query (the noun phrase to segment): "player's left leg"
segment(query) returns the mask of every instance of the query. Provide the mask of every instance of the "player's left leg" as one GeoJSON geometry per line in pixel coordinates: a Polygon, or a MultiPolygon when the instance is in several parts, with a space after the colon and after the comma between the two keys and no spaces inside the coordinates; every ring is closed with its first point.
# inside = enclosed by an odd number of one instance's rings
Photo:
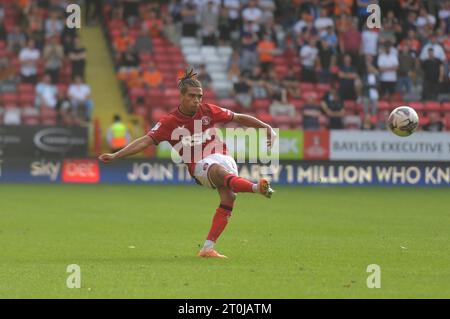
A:
{"type": "Polygon", "coordinates": [[[220,204],[216,211],[213,219],[211,228],[209,232],[206,240],[203,247],[199,253],[199,256],[203,257],[207,257],[226,258],[226,256],[220,254],[214,249],[214,245],[217,240],[224,230],[228,223],[228,221],[231,216],[232,211],[236,197],[236,196],[232,191],[225,187],[219,187],[218,191],[220,198],[220,204]]]}

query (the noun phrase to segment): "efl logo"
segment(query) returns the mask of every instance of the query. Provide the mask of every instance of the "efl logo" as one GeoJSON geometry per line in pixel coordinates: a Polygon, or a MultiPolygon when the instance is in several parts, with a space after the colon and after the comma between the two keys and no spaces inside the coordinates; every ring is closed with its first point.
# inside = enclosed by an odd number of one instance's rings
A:
{"type": "Polygon", "coordinates": [[[77,160],[64,160],[63,164],[62,177],[63,182],[68,183],[98,183],[100,179],[99,166],[97,160],[82,159],[77,160]]]}

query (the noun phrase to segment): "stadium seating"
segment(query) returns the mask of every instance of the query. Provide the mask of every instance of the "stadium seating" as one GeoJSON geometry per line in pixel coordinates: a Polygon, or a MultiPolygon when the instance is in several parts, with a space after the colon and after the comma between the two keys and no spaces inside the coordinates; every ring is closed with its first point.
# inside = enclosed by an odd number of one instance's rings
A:
{"type": "MultiPolygon", "coordinates": [[[[237,48],[233,46],[237,43],[224,42],[214,46],[210,45],[203,45],[200,33],[198,37],[188,36],[182,36],[179,40],[179,44],[175,45],[162,35],[156,36],[152,35],[153,53],[140,53],[139,58],[140,67],[144,68],[152,61],[163,75],[164,92],[149,91],[150,89],[137,90],[126,86],[132,108],[136,108],[136,100],[143,97],[145,101],[144,106],[138,105],[139,112],[151,116],[147,119],[152,122],[156,120],[162,112],[178,105],[177,77],[187,66],[194,66],[205,65],[206,70],[212,79],[211,88],[204,88],[204,101],[214,103],[251,114],[257,114],[272,124],[292,127],[301,123],[301,110],[305,102],[305,98],[309,93],[314,92],[320,100],[330,91],[331,85],[338,85],[339,81],[335,79],[330,83],[314,83],[299,81],[300,99],[289,96],[289,102],[296,107],[296,120],[269,116],[269,109],[272,99],[256,99],[252,102],[250,110],[242,110],[232,95],[233,84],[228,78],[228,66],[230,58],[237,48]],[[142,107],[148,108],[146,112],[141,111],[142,107]]],[[[416,109],[423,121],[427,120],[427,112],[438,111],[444,115],[450,112],[449,102],[427,101],[421,101],[421,97],[415,91],[404,94],[396,92],[387,99],[378,101],[378,113],[372,118],[375,124],[383,120],[387,112],[400,105],[409,105],[416,109]]],[[[272,68],[281,80],[289,70],[293,70],[295,75],[299,80],[302,68],[299,53],[299,44],[295,40],[284,43],[284,46],[278,47],[274,56],[272,68]]],[[[110,14],[113,8],[106,4],[102,6],[107,28],[106,31],[112,43],[128,23],[122,19],[112,18],[110,14]]],[[[350,117],[347,127],[352,127],[356,128],[358,121],[364,117],[364,109],[363,104],[355,100],[344,100],[343,104],[346,116],[350,117]]],[[[140,25],[129,26],[129,36],[135,37],[140,25]]],[[[171,9],[164,4],[159,6],[161,12],[169,13],[171,9]]],[[[327,126],[327,117],[322,116],[320,121],[321,127],[327,126]]],[[[146,5],[140,4],[142,10],[146,5]]],[[[338,38],[341,34],[336,30],[338,38]]]]}

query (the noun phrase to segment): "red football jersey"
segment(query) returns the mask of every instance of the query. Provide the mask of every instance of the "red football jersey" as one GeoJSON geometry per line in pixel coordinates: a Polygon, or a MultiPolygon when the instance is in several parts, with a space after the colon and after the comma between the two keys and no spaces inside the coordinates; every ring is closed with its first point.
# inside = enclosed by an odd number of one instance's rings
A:
{"type": "Polygon", "coordinates": [[[211,154],[219,153],[228,155],[228,150],[224,142],[217,135],[217,131],[213,125],[217,123],[223,123],[231,121],[235,114],[231,111],[209,103],[201,103],[196,112],[192,117],[186,115],[180,112],[178,108],[161,119],[147,134],[154,140],[156,145],[163,141],[168,141],[180,155],[184,163],[188,165],[189,173],[193,175],[196,162],[211,154]]]}

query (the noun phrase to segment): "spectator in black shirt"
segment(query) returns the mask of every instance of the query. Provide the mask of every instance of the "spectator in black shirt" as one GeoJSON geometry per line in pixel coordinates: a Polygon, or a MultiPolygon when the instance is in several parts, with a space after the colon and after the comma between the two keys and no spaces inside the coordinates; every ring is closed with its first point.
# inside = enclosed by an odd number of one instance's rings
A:
{"type": "Polygon", "coordinates": [[[356,72],[356,68],[352,64],[351,56],[347,54],[344,57],[344,62],[343,67],[342,65],[338,74],[339,78],[339,95],[342,100],[352,100],[356,99],[355,81],[359,78],[358,74],[356,72]]]}
{"type": "Polygon", "coordinates": [[[197,20],[197,13],[198,9],[196,5],[193,0],[187,0],[189,1],[183,3],[183,7],[181,12],[182,22],[182,35],[185,37],[195,37],[197,32],[198,27],[197,20]]]}
{"type": "Polygon", "coordinates": [[[247,78],[246,78],[241,74],[238,75],[238,80],[237,82],[233,84],[233,94],[236,99],[243,108],[248,109],[251,107],[252,99],[252,94],[251,90],[252,90],[251,86],[247,78]]]}
{"type": "Polygon", "coordinates": [[[342,101],[339,96],[335,87],[333,86],[327,94],[323,98],[321,103],[322,109],[329,119],[329,123],[328,128],[331,129],[343,129],[343,117],[345,114],[342,101]]]}
{"type": "Polygon", "coordinates": [[[71,60],[72,64],[72,79],[75,79],[76,76],[81,76],[83,80],[84,78],[85,73],[86,57],[86,50],[85,48],[81,46],[80,39],[79,37],[75,37],[74,40],[73,47],[70,49],[69,54],[69,59],[71,60]]]}
{"type": "Polygon", "coordinates": [[[319,54],[318,52],[319,57],[318,61],[319,65],[319,76],[318,81],[324,83],[330,83],[332,80],[332,70],[336,65],[336,57],[334,53],[333,54],[333,49],[330,45],[328,41],[322,39],[319,49],[319,54]]]}
{"type": "Polygon", "coordinates": [[[204,64],[201,64],[199,70],[197,77],[197,79],[201,82],[203,87],[206,88],[211,88],[212,82],[213,81],[204,64]]]}
{"type": "Polygon", "coordinates": [[[129,26],[132,26],[138,17],[139,13],[139,5],[141,1],[139,0],[123,0],[123,8],[124,8],[123,12],[123,16],[126,21],[127,21],[129,26]]]}
{"type": "Polygon", "coordinates": [[[309,93],[306,98],[307,101],[304,106],[302,112],[303,110],[303,129],[306,130],[317,130],[320,128],[320,124],[319,120],[321,113],[321,107],[316,101],[316,94],[314,93],[309,93]]]}
{"type": "Polygon", "coordinates": [[[132,68],[132,69],[138,67],[139,65],[139,59],[136,53],[133,48],[133,46],[129,45],[125,51],[121,53],[119,62],[121,68],[125,68],[125,70],[132,68]]]}
{"type": "Polygon", "coordinates": [[[93,25],[97,23],[99,18],[100,18],[102,4],[102,0],[90,0],[85,2],[86,5],[85,10],[85,20],[88,25],[93,25]]]}
{"type": "Polygon", "coordinates": [[[444,68],[442,63],[439,59],[434,56],[434,50],[431,46],[428,50],[428,59],[422,62],[423,76],[423,85],[422,100],[436,100],[439,90],[440,83],[442,83],[444,78],[444,68]]]}

